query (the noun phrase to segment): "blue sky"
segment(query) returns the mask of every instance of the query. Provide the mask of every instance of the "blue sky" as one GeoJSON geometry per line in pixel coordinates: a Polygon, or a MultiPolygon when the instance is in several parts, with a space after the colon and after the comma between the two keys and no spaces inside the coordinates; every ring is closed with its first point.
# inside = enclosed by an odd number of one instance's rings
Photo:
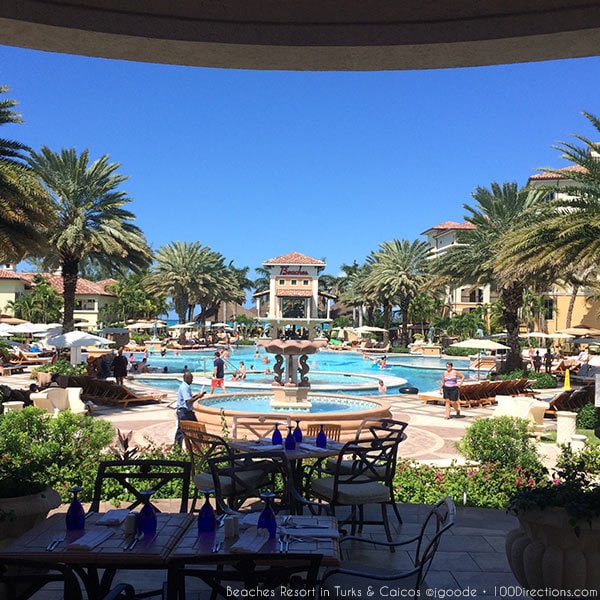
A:
{"type": "Polygon", "coordinates": [[[356,73],[262,72],[156,65],[64,55],[0,46],[0,83],[9,85],[26,123],[2,127],[1,137],[17,139],[36,149],[89,148],[93,159],[107,153],[129,179],[123,187],[134,201],[129,206],[154,249],[175,240],[197,241],[223,254],[238,267],[250,266],[251,277],[264,260],[295,250],[327,261],[327,272],[336,275],[342,263],[361,262],[386,239],[416,239],[423,230],[446,220],[463,220],[463,203],[470,203],[473,189],[495,182],[516,181],[522,186],[536,168],[565,166],[553,144],[568,140],[571,133],[594,136],[581,110],[600,115],[600,58],[447,70],[356,73]]]}

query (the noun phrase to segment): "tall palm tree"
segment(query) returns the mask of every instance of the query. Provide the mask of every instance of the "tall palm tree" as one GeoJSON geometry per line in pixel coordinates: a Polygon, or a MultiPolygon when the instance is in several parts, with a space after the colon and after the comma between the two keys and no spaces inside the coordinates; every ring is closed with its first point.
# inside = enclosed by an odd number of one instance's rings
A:
{"type": "MultiPolygon", "coordinates": [[[[25,161],[29,148],[19,142],[0,138],[0,262],[17,262],[38,248],[39,241],[43,238],[42,234],[49,215],[48,196],[37,178],[28,167],[25,161]]],[[[17,102],[11,99],[0,99],[0,125],[15,123],[22,123],[21,115],[13,110],[17,102]]],[[[0,94],[7,93],[10,88],[0,85],[0,94]]]]}
{"type": "Polygon", "coordinates": [[[507,344],[509,348],[506,365],[507,370],[521,368],[522,363],[518,339],[519,327],[519,312],[523,303],[523,291],[532,278],[525,265],[512,264],[510,268],[502,268],[498,259],[499,252],[505,246],[508,233],[522,222],[528,212],[540,206],[543,198],[542,194],[524,189],[519,190],[516,183],[491,183],[490,188],[478,187],[473,194],[476,206],[462,205],[467,212],[466,221],[475,225],[475,229],[462,231],[459,240],[459,244],[452,246],[438,259],[433,267],[446,281],[460,285],[471,284],[496,286],[502,300],[502,323],[507,331],[507,344]]]}
{"type": "Polygon", "coordinates": [[[426,242],[418,240],[411,241],[405,240],[394,240],[381,243],[378,251],[371,253],[366,262],[371,265],[371,270],[367,278],[366,287],[371,293],[377,297],[383,308],[384,324],[384,329],[389,330],[390,324],[391,310],[394,305],[398,305],[402,314],[401,343],[405,347],[408,343],[408,316],[410,303],[422,290],[427,279],[428,263],[430,248],[426,242]]]}
{"type": "Polygon", "coordinates": [[[52,223],[46,235],[46,266],[60,266],[63,280],[64,309],[63,326],[65,332],[72,331],[75,294],[81,260],[87,257],[109,268],[116,264],[135,270],[148,267],[151,257],[151,253],[142,231],[133,223],[135,216],[123,207],[132,200],[118,187],[128,178],[117,173],[119,163],[109,163],[109,156],[105,155],[90,164],[88,150],[84,150],[79,157],[75,149],[64,149],[57,153],[43,146],[39,153],[32,151],[28,161],[30,166],[43,182],[51,197],[52,209],[52,223]]]}

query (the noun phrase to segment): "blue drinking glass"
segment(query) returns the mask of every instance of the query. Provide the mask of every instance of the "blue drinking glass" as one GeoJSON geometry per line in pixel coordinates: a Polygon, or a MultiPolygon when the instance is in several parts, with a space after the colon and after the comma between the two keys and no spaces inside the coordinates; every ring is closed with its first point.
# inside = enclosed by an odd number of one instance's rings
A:
{"type": "Polygon", "coordinates": [[[296,442],[292,431],[292,427],[290,425],[288,428],[288,435],[286,436],[285,443],[285,449],[288,450],[294,450],[296,446],[296,442]]]}
{"type": "Polygon", "coordinates": [[[200,510],[198,516],[197,525],[199,534],[210,532],[214,532],[216,528],[216,518],[214,509],[210,502],[210,496],[215,490],[201,490],[205,497],[205,501],[200,510]]]}
{"type": "Polygon", "coordinates": [[[72,487],[68,490],[73,493],[73,498],[67,511],[66,516],[66,527],[67,531],[77,531],[85,529],[85,513],[82,505],[78,498],[78,493],[83,489],[80,487],[72,487]]]}
{"type": "Polygon", "coordinates": [[[284,442],[283,441],[282,435],[278,428],[278,424],[276,422],[275,427],[275,428],[272,435],[272,444],[275,445],[280,445],[284,442]]]}
{"type": "Polygon", "coordinates": [[[316,437],[316,446],[320,448],[326,448],[327,446],[327,437],[324,430],[324,426],[325,425],[321,424],[320,429],[316,437]]]}
{"type": "Polygon", "coordinates": [[[295,428],[293,433],[296,444],[302,442],[303,436],[302,431],[299,424],[301,422],[298,420],[296,420],[296,428],[295,428]]]}
{"type": "Polygon", "coordinates": [[[260,494],[261,499],[264,501],[265,505],[259,516],[257,523],[257,530],[266,529],[268,532],[270,539],[274,539],[276,534],[277,526],[276,517],[272,506],[272,502],[275,496],[275,494],[271,492],[264,492],[260,494]]]}
{"type": "Polygon", "coordinates": [[[145,537],[155,536],[157,527],[157,521],[156,512],[150,501],[150,497],[154,492],[154,490],[145,490],[140,492],[143,498],[143,505],[137,517],[137,531],[145,537]]]}

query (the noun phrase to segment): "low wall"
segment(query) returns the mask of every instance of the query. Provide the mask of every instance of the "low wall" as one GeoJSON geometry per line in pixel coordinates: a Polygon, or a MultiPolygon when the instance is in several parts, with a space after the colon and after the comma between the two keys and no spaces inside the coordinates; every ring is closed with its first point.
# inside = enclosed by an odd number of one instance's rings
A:
{"type": "MultiPolygon", "coordinates": [[[[263,416],[268,419],[275,419],[280,418],[284,421],[288,415],[292,421],[299,419],[301,428],[305,430],[308,423],[334,423],[342,425],[340,441],[348,441],[354,438],[358,428],[365,419],[391,418],[390,404],[386,401],[377,399],[363,398],[376,405],[373,409],[341,412],[315,413],[279,410],[266,413],[260,413],[237,410],[223,410],[203,405],[201,401],[194,404],[194,409],[199,422],[204,423],[208,432],[218,435],[223,435],[223,417],[226,421],[230,432],[232,431],[232,420],[234,416],[253,417],[263,416]]],[[[251,393],[223,394],[223,398],[231,396],[239,397],[256,395],[251,393]]],[[[333,398],[347,398],[354,401],[362,398],[337,395],[329,395],[333,398]]],[[[327,397],[327,394],[318,394],[319,397],[327,397]]]]}

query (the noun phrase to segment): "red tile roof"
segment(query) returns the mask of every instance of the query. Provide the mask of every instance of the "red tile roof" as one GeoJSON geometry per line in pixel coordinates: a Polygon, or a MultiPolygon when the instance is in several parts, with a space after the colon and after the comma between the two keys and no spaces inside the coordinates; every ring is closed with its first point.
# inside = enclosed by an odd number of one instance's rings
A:
{"type": "Polygon", "coordinates": [[[17,280],[21,279],[20,274],[12,270],[7,270],[3,269],[1,270],[0,271],[0,279],[4,279],[17,280]]]}
{"type": "Polygon", "coordinates": [[[550,180],[567,178],[569,172],[575,172],[586,173],[587,169],[579,165],[571,165],[557,170],[562,173],[546,172],[544,172],[529,177],[529,180],[550,180]],[[562,174],[564,171],[567,175],[563,176],[562,174]]]}
{"type": "MultiPolygon", "coordinates": [[[[77,281],[76,292],[77,295],[95,295],[112,296],[115,295],[105,289],[105,285],[115,280],[105,280],[101,282],[93,282],[79,277],[77,281]]],[[[59,294],[63,294],[63,280],[61,275],[43,273],[42,275],[48,282],[59,294]]],[[[31,284],[36,273],[17,273],[19,278],[31,284]]]]}
{"type": "Polygon", "coordinates": [[[460,223],[452,221],[447,221],[432,227],[428,229],[421,233],[421,235],[425,235],[429,232],[436,231],[436,232],[458,230],[472,230],[477,228],[474,224],[468,222],[464,222],[460,223]]]}
{"type": "Polygon", "coordinates": [[[294,251],[287,254],[264,261],[262,265],[291,265],[289,264],[308,266],[306,265],[321,266],[325,266],[326,263],[320,260],[306,256],[300,253],[294,251]]]}

